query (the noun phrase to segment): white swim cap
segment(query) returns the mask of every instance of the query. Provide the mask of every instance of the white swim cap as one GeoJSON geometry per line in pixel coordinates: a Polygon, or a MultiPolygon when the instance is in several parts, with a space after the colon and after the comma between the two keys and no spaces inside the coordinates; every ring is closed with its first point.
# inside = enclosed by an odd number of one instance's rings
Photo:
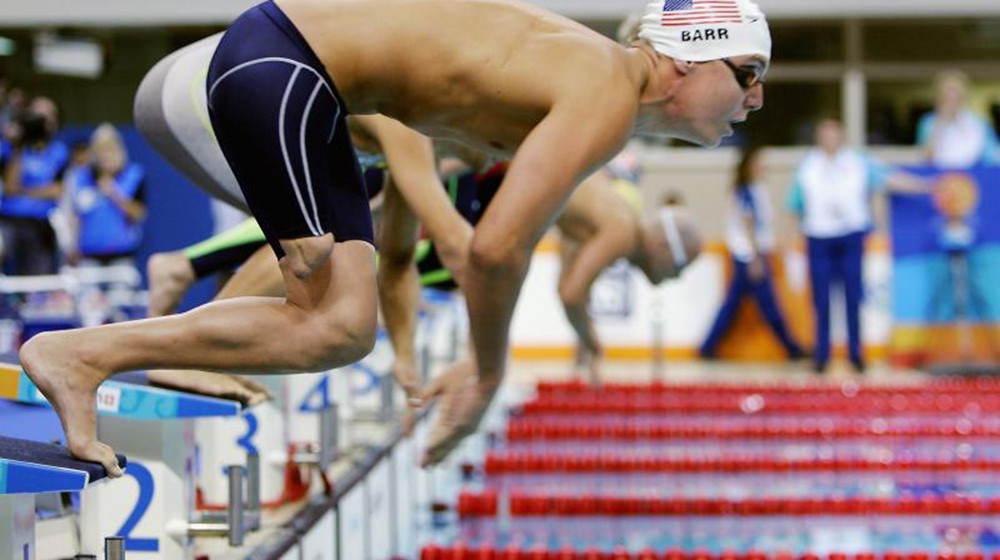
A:
{"type": "Polygon", "coordinates": [[[771,37],[765,16],[753,0],[655,0],[648,3],[642,22],[639,36],[650,43],[657,52],[677,60],[696,62],[702,62],[737,56],[760,56],[769,62],[771,54],[771,37]]]}

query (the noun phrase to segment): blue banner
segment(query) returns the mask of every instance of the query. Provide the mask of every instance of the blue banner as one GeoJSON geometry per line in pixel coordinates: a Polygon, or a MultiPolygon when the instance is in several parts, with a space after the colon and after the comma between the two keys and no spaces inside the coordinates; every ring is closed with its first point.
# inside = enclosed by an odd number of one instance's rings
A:
{"type": "Polygon", "coordinates": [[[924,167],[907,170],[918,175],[935,178],[933,193],[916,195],[896,194],[890,198],[893,262],[893,315],[897,324],[911,326],[948,324],[960,318],[979,323],[1000,321],[1000,279],[1000,167],[979,167],[963,171],[949,171],[924,167]]]}

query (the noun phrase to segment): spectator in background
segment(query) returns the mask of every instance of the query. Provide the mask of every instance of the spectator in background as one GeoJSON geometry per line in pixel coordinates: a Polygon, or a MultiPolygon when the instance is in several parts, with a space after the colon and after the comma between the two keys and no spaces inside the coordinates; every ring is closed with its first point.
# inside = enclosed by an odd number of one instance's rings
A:
{"type": "Polygon", "coordinates": [[[39,96],[32,99],[28,106],[27,110],[35,114],[41,115],[44,120],[46,128],[50,136],[54,138],[58,134],[60,122],[58,108],[56,104],[51,98],[39,96]]]}
{"type": "Polygon", "coordinates": [[[978,164],[1000,162],[1000,147],[995,130],[987,120],[972,112],[968,106],[969,81],[966,75],[958,71],[951,70],[940,73],[936,80],[936,106],[934,111],[924,116],[918,124],[917,144],[923,148],[925,158],[928,162],[945,169],[965,169],[978,164]]]}
{"type": "Polygon", "coordinates": [[[4,93],[2,102],[0,100],[0,139],[5,140],[9,142],[20,136],[18,122],[19,117],[26,109],[26,96],[22,89],[15,87],[9,87],[4,93]]]}
{"type": "Polygon", "coordinates": [[[101,124],[92,134],[89,146],[89,160],[87,165],[77,168],[71,173],[67,182],[71,189],[70,197],[77,224],[77,249],[82,264],[131,264],[141,242],[146,209],[144,202],[144,170],[139,164],[131,163],[120,135],[111,124],[101,124]]]}
{"type": "Polygon", "coordinates": [[[4,271],[13,274],[31,275],[54,273],[56,266],[56,241],[54,232],[49,222],[49,216],[56,207],[63,192],[62,180],[69,160],[69,150],[64,144],[52,138],[59,123],[53,107],[41,102],[39,112],[30,108],[18,117],[18,134],[13,141],[13,150],[4,170],[4,190],[0,206],[0,232],[3,242],[4,271]]]}
{"type": "Polygon", "coordinates": [[[790,359],[801,359],[805,354],[790,335],[773,292],[769,262],[775,247],[775,239],[771,201],[765,186],[760,183],[763,173],[759,148],[748,148],[743,152],[738,166],[727,213],[725,240],[733,261],[733,276],[728,293],[707,338],[700,349],[701,356],[706,359],[715,359],[718,345],[734,319],[744,295],[752,294],[767,322],[783,346],[790,359]]]}
{"type": "Polygon", "coordinates": [[[830,290],[834,282],[840,283],[844,291],[846,307],[849,358],[856,371],[863,372],[865,368],[861,346],[860,308],[863,286],[862,264],[864,239],[873,226],[871,202],[873,194],[886,188],[903,193],[927,192],[929,186],[926,180],[904,173],[892,171],[860,151],[846,147],[843,131],[839,120],[825,119],[818,124],[815,134],[816,147],[807,154],[797,169],[787,205],[800,219],[802,231],[807,238],[808,258],[816,324],[816,344],[813,355],[815,372],[823,373],[830,359],[830,290]]]}
{"type": "Polygon", "coordinates": [[[62,196],[58,202],[56,209],[50,214],[49,221],[55,233],[59,252],[64,255],[67,263],[74,266],[79,263],[79,254],[77,250],[77,230],[76,215],[72,200],[74,189],[74,178],[79,170],[90,165],[91,160],[89,139],[81,139],[73,142],[69,149],[70,154],[63,182],[64,187],[62,196]]]}

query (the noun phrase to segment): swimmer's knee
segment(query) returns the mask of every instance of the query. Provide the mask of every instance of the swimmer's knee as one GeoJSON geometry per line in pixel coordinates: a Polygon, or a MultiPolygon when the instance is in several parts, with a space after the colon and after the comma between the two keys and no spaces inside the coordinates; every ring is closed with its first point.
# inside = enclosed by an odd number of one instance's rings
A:
{"type": "Polygon", "coordinates": [[[374,308],[366,310],[361,302],[354,301],[346,305],[341,306],[333,318],[335,322],[331,329],[335,336],[335,343],[345,349],[349,363],[357,361],[365,357],[373,350],[376,338],[377,322],[377,314],[374,308]]]}
{"type": "Polygon", "coordinates": [[[320,320],[322,323],[309,328],[308,333],[302,340],[302,348],[299,354],[303,361],[302,371],[321,371],[341,367],[359,361],[372,352],[376,339],[376,321],[374,312],[365,313],[364,310],[350,309],[335,313],[320,320]]]}
{"type": "Polygon", "coordinates": [[[530,251],[526,252],[512,243],[502,240],[488,240],[476,235],[469,246],[469,264],[477,269],[486,273],[504,275],[515,273],[527,265],[527,261],[530,256],[530,251]]]}
{"type": "Polygon", "coordinates": [[[280,261],[283,267],[287,268],[297,279],[304,280],[309,278],[329,260],[334,249],[335,240],[332,234],[326,234],[318,237],[311,237],[289,240],[281,240],[280,243],[285,252],[285,256],[280,261]]]}

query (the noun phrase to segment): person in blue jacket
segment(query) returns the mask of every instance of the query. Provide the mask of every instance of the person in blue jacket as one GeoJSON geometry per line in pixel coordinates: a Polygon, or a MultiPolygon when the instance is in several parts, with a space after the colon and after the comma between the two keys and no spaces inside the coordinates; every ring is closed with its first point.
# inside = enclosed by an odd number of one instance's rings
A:
{"type": "Polygon", "coordinates": [[[20,116],[18,126],[20,133],[4,166],[3,195],[0,201],[0,234],[3,244],[4,271],[11,274],[32,275],[54,273],[56,265],[56,239],[54,231],[49,222],[49,217],[63,193],[62,179],[69,159],[69,151],[65,144],[53,139],[53,131],[49,120],[41,113],[30,110],[20,116]]]}
{"type": "Polygon", "coordinates": [[[72,206],[77,219],[78,231],[77,249],[81,258],[105,265],[124,261],[130,264],[142,240],[143,224],[146,214],[144,199],[144,171],[141,165],[129,161],[128,156],[120,135],[111,124],[103,124],[94,131],[90,143],[90,164],[73,171],[70,176],[72,206]]]}
{"type": "Polygon", "coordinates": [[[766,321],[782,345],[791,360],[803,358],[805,354],[790,334],[774,294],[769,261],[775,248],[775,239],[773,213],[769,196],[765,185],[761,183],[763,172],[759,148],[752,147],[744,150],[738,165],[726,221],[726,243],[733,260],[733,277],[729,290],[710,331],[700,350],[701,357],[705,359],[715,359],[718,346],[734,320],[744,295],[753,295],[766,321]]]}
{"type": "Polygon", "coordinates": [[[834,282],[841,285],[845,295],[849,359],[857,372],[865,371],[862,346],[860,307],[863,291],[863,273],[862,266],[865,236],[873,229],[872,196],[887,188],[896,192],[926,192],[930,186],[926,180],[902,172],[894,171],[859,150],[846,147],[841,123],[834,119],[825,119],[818,124],[815,136],[817,145],[802,160],[795,174],[788,201],[788,208],[799,217],[802,231],[807,240],[808,260],[816,325],[815,348],[813,354],[815,372],[821,373],[826,369],[830,356],[830,291],[834,282]]]}

